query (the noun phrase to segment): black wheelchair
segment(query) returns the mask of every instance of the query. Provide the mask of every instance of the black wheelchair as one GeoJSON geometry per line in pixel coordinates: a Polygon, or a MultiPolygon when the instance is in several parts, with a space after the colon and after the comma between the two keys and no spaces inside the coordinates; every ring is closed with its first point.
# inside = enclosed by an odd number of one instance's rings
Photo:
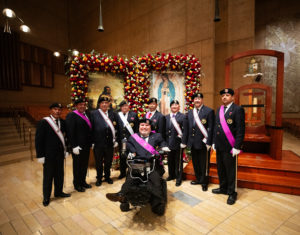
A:
{"type": "Polygon", "coordinates": [[[149,158],[145,158],[138,156],[133,157],[129,154],[127,159],[128,171],[126,180],[122,187],[122,193],[126,200],[120,204],[121,211],[130,211],[130,204],[134,207],[143,207],[150,203],[152,212],[158,215],[164,215],[167,203],[167,185],[166,181],[162,177],[164,171],[161,159],[163,152],[159,152],[161,154],[153,155],[149,158]]]}

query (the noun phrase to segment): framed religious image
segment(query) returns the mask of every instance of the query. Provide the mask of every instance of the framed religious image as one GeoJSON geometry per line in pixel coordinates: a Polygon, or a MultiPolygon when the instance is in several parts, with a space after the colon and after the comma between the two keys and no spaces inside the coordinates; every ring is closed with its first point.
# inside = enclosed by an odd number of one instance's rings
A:
{"type": "Polygon", "coordinates": [[[169,72],[165,73],[153,73],[151,77],[150,97],[155,97],[158,101],[158,110],[164,115],[170,114],[170,102],[175,99],[179,101],[180,105],[180,112],[184,113],[185,103],[185,95],[184,97],[185,89],[185,82],[183,73],[173,72],[169,72]]]}
{"type": "Polygon", "coordinates": [[[122,78],[112,74],[108,73],[89,73],[89,80],[90,78],[88,89],[88,94],[90,102],[89,106],[93,108],[94,109],[98,108],[97,106],[97,102],[100,95],[102,96],[106,96],[111,99],[111,106],[113,109],[117,109],[117,105],[124,99],[124,89],[123,80],[122,78]]]}

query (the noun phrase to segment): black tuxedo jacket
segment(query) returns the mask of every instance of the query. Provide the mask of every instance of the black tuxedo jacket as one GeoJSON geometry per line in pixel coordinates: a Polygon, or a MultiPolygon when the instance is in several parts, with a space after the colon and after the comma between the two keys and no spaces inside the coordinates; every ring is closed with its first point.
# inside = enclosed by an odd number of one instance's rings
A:
{"type": "Polygon", "coordinates": [[[170,114],[166,116],[166,141],[168,145],[168,146],[171,150],[175,150],[180,149],[180,145],[181,143],[186,144],[187,140],[188,131],[188,127],[186,117],[185,115],[179,112],[178,112],[175,117],[175,118],[181,129],[183,135],[182,138],[180,138],[178,137],[178,133],[171,120],[170,114]]]}
{"type": "MultiPolygon", "coordinates": [[[[35,140],[36,154],[37,158],[40,158],[45,157],[45,159],[53,159],[59,157],[64,158],[64,148],[62,143],[60,139],[52,128],[49,124],[45,119],[41,119],[37,125],[35,140]]],[[[65,121],[61,119],[60,118],[60,122],[61,130],[64,136],[66,135],[65,121]]],[[[67,148],[67,141],[65,137],[65,142],[67,148]]]]}
{"type": "MultiPolygon", "coordinates": [[[[66,118],[66,122],[67,134],[69,142],[72,148],[79,146],[83,148],[84,147],[90,147],[92,143],[92,130],[84,119],[79,116],[75,113],[74,112],[70,112],[67,116],[66,118]]],[[[90,120],[90,116],[86,113],[86,114],[90,120]]]]}
{"type": "MultiPolygon", "coordinates": [[[[187,115],[188,123],[188,130],[189,128],[188,135],[188,142],[187,146],[191,148],[199,149],[206,148],[206,147],[203,141],[204,136],[196,123],[194,119],[193,110],[190,110],[187,115]]],[[[208,135],[207,141],[206,144],[211,146],[213,137],[214,119],[214,111],[210,108],[206,106],[203,105],[198,114],[200,120],[203,125],[206,128],[208,135]]]]}
{"type": "Polygon", "coordinates": [[[150,118],[152,122],[152,131],[153,129],[156,133],[160,133],[165,140],[165,118],[163,114],[162,114],[158,111],[156,111],[154,115],[150,118]]]}
{"type": "MultiPolygon", "coordinates": [[[[124,126],[123,122],[118,113],[117,112],[118,122],[118,128],[119,126],[118,135],[118,141],[120,146],[121,140],[125,138],[128,140],[131,135],[127,128],[124,126]]],[[[129,110],[127,120],[128,122],[131,126],[134,132],[134,133],[138,132],[139,127],[138,124],[138,118],[136,113],[129,110]]]]}
{"type": "MultiPolygon", "coordinates": [[[[92,132],[92,140],[95,145],[95,148],[99,148],[112,147],[113,145],[113,135],[111,129],[103,118],[98,109],[91,112],[91,116],[92,132]]],[[[108,116],[112,123],[113,123],[116,133],[116,141],[118,137],[118,132],[117,134],[118,128],[117,117],[115,113],[112,111],[108,111],[108,116]]]]}
{"type": "MultiPolygon", "coordinates": [[[[234,148],[239,149],[240,151],[241,148],[245,133],[245,116],[244,109],[241,107],[233,103],[229,108],[225,114],[225,119],[235,139],[235,143],[234,148]]],[[[232,148],[226,137],[220,122],[219,112],[220,108],[217,111],[214,132],[213,144],[214,143],[217,150],[229,152],[232,148]]]]}
{"type": "MultiPolygon", "coordinates": [[[[127,150],[132,153],[136,153],[136,155],[144,158],[148,158],[151,157],[152,154],[145,149],[131,136],[128,141],[127,144],[127,150]]],[[[163,139],[160,133],[150,133],[148,141],[148,143],[156,149],[159,148],[166,147],[167,145],[163,139]]],[[[139,134],[138,134],[139,136],[141,135],[139,134]]]]}

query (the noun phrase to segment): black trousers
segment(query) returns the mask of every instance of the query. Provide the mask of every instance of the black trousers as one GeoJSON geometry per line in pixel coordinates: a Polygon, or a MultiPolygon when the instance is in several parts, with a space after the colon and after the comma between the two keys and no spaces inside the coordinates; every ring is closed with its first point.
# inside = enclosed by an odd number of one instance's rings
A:
{"type": "Polygon", "coordinates": [[[114,152],[113,146],[108,146],[105,148],[94,148],[94,152],[96,167],[97,174],[97,178],[98,180],[102,180],[103,174],[103,162],[104,164],[104,175],[105,179],[109,179],[110,177],[110,169],[112,165],[113,155],[113,150],[114,152]]]}
{"type": "Polygon", "coordinates": [[[208,185],[209,181],[209,174],[210,152],[208,154],[206,147],[205,147],[201,149],[196,149],[192,148],[191,151],[192,156],[192,160],[194,171],[196,178],[197,181],[204,185],[208,185]],[[206,168],[208,168],[207,171],[207,177],[206,174],[206,168]],[[207,161],[208,159],[208,163],[207,161]]]}
{"type": "Polygon", "coordinates": [[[44,199],[49,199],[51,195],[53,179],[54,181],[54,195],[57,195],[61,193],[63,188],[64,174],[64,157],[63,155],[52,158],[54,159],[45,157],[45,162],[43,165],[43,195],[44,199]]]}
{"type": "Polygon", "coordinates": [[[176,178],[177,181],[182,181],[183,163],[182,154],[180,157],[180,152],[183,151],[179,148],[180,149],[172,150],[168,153],[168,165],[169,177],[174,178],[176,178]]]}
{"type": "Polygon", "coordinates": [[[234,158],[231,153],[216,150],[217,158],[217,166],[219,181],[220,187],[221,189],[226,191],[230,195],[234,193],[235,193],[235,187],[236,167],[236,155],[234,158]]]}
{"type": "Polygon", "coordinates": [[[90,149],[90,147],[82,147],[82,150],[80,150],[80,154],[78,155],[72,154],[73,162],[73,183],[74,187],[82,186],[87,182],[85,181],[86,177],[89,159],[90,149]]]}

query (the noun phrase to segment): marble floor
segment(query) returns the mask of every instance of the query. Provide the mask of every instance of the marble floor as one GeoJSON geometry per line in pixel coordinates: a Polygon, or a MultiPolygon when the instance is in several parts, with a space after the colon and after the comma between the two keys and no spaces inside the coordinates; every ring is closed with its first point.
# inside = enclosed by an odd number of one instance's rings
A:
{"type": "MultiPolygon", "coordinates": [[[[189,181],[184,181],[180,187],[175,187],[175,181],[168,182],[168,204],[165,216],[159,217],[152,213],[150,208],[133,209],[129,212],[120,212],[119,203],[115,203],[106,199],[105,194],[109,192],[118,192],[124,180],[117,180],[118,171],[112,171],[114,182],[113,186],[103,183],[101,187],[95,187],[95,170],[89,170],[89,175],[87,181],[92,183],[93,188],[83,193],[75,192],[72,185],[72,161],[70,157],[66,159],[65,186],[64,191],[73,194],[69,199],[52,199],[48,207],[42,206],[42,166],[35,161],[28,160],[8,165],[0,166],[0,234],[110,234],[223,234],[300,234],[300,197],[291,195],[254,190],[238,188],[238,201],[232,207],[226,204],[227,197],[223,195],[213,195],[210,190],[218,185],[210,185],[208,192],[203,192],[200,186],[192,186],[189,181]]],[[[285,134],[284,149],[296,148],[295,152],[299,151],[299,139],[285,134]]]]}

